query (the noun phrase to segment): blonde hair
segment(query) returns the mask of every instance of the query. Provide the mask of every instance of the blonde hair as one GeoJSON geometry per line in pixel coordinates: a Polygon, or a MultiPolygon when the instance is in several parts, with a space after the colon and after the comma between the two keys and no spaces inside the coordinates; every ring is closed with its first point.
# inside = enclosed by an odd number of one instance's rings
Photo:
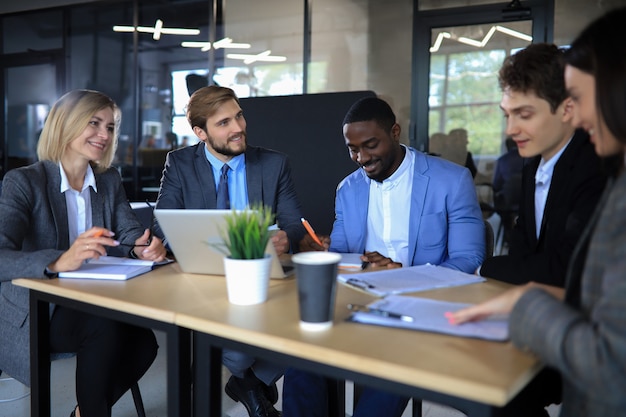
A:
{"type": "Polygon", "coordinates": [[[235,100],[239,105],[239,100],[234,91],[230,88],[217,86],[212,85],[198,89],[192,95],[187,106],[187,120],[192,128],[197,126],[206,131],[206,123],[208,118],[214,115],[223,103],[230,100],[235,100]]]}
{"type": "Polygon", "coordinates": [[[92,118],[98,111],[109,108],[113,111],[114,120],[113,143],[106,148],[103,158],[98,161],[92,161],[97,171],[101,171],[110,167],[114,157],[118,141],[118,137],[121,120],[121,112],[119,108],[111,98],[101,92],[81,89],[71,91],[62,96],[52,107],[47,117],[38,142],[37,151],[39,160],[47,160],[55,162],[59,162],[70,142],[82,134],[92,118]]]}

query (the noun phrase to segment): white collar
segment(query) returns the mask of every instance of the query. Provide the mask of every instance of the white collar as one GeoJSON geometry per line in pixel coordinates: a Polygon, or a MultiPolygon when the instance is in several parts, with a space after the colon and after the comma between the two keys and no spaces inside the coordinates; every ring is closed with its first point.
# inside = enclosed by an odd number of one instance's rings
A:
{"type": "MultiPolygon", "coordinates": [[[[90,165],[88,164],[83,185],[81,192],[85,190],[86,188],[90,186],[97,192],[97,188],[94,173],[90,165]]],[[[70,185],[66,174],[62,166],[62,162],[59,162],[59,167],[61,179],[60,192],[63,193],[68,190],[72,189],[70,185]]]]}

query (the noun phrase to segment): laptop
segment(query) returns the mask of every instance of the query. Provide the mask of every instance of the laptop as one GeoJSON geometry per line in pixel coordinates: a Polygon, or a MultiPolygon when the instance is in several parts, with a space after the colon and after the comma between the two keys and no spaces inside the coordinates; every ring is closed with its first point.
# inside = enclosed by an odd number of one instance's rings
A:
{"type": "MultiPolygon", "coordinates": [[[[223,259],[226,255],[213,246],[222,242],[220,231],[226,228],[225,216],[231,213],[231,210],[213,209],[155,209],[154,214],[174,256],[184,272],[202,274],[225,275],[223,259]]],[[[275,279],[283,279],[295,273],[292,265],[282,265],[273,245],[270,240],[266,248],[266,253],[271,255],[272,259],[270,278],[275,279]]]]}

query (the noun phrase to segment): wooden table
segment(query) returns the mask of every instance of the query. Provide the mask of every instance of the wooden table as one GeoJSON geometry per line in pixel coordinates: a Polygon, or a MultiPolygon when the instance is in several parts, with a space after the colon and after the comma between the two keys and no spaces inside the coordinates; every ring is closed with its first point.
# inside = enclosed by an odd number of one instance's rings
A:
{"type": "MultiPolygon", "coordinates": [[[[334,326],[329,330],[321,332],[309,332],[299,329],[296,281],[274,282],[270,288],[267,302],[256,306],[238,306],[227,303],[225,284],[219,279],[208,278],[198,283],[198,292],[207,296],[206,303],[189,304],[178,310],[176,323],[195,332],[194,374],[201,379],[195,381],[194,390],[200,394],[195,397],[194,412],[196,416],[220,416],[220,401],[209,399],[221,397],[221,385],[219,379],[211,379],[210,375],[218,375],[220,348],[234,349],[290,366],[309,370],[334,378],[352,380],[360,384],[371,385],[405,395],[452,406],[472,416],[490,416],[493,410],[506,404],[539,372],[541,366],[537,359],[516,349],[511,343],[494,342],[406,330],[379,327],[345,322],[349,312],[345,306],[349,303],[365,304],[375,298],[342,285],[338,287],[334,326]]],[[[509,286],[492,280],[484,283],[420,293],[420,296],[458,302],[480,302],[503,291],[509,286]]]]}
{"type": "MultiPolygon", "coordinates": [[[[27,279],[17,279],[12,283],[30,289],[31,376],[31,417],[50,417],[49,310],[49,303],[62,305],[105,317],[145,327],[162,330],[166,333],[168,417],[187,417],[191,415],[191,376],[190,372],[191,342],[191,333],[186,329],[178,327],[175,323],[176,310],[179,305],[194,302],[194,281],[200,278],[181,274],[177,265],[171,264],[159,268],[147,274],[125,281],[106,281],[75,279],[55,279],[49,280],[27,279]]],[[[204,297],[195,301],[204,302],[204,297]]]]}
{"type": "MultiPolygon", "coordinates": [[[[271,280],[267,303],[251,306],[239,306],[228,303],[225,282],[222,276],[183,274],[175,263],[124,282],[84,280],[14,280],[15,285],[31,288],[32,415],[49,417],[48,302],[60,304],[143,326],[162,329],[167,333],[168,367],[168,416],[221,416],[221,349],[234,349],[283,364],[316,372],[338,379],[345,379],[406,395],[452,406],[471,416],[490,416],[493,410],[506,404],[538,373],[542,366],[535,357],[517,350],[511,344],[344,322],[348,314],[347,303],[368,303],[373,297],[342,285],[338,286],[334,327],[324,332],[309,332],[300,330],[295,279],[271,280]],[[194,362],[193,411],[189,367],[194,362]]],[[[420,296],[459,302],[478,302],[502,292],[508,285],[492,281],[484,283],[420,293],[420,296]]]]}

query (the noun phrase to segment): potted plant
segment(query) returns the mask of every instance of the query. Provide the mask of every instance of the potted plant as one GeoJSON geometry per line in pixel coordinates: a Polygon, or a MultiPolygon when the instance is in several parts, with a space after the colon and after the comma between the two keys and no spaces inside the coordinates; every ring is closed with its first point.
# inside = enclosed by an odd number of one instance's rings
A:
{"type": "Polygon", "coordinates": [[[245,305],[263,303],[267,298],[267,294],[271,264],[271,257],[265,251],[270,238],[269,226],[273,224],[273,215],[269,207],[258,204],[253,206],[248,210],[233,210],[226,218],[225,230],[221,233],[226,255],[224,263],[229,301],[234,304],[245,305]]]}

